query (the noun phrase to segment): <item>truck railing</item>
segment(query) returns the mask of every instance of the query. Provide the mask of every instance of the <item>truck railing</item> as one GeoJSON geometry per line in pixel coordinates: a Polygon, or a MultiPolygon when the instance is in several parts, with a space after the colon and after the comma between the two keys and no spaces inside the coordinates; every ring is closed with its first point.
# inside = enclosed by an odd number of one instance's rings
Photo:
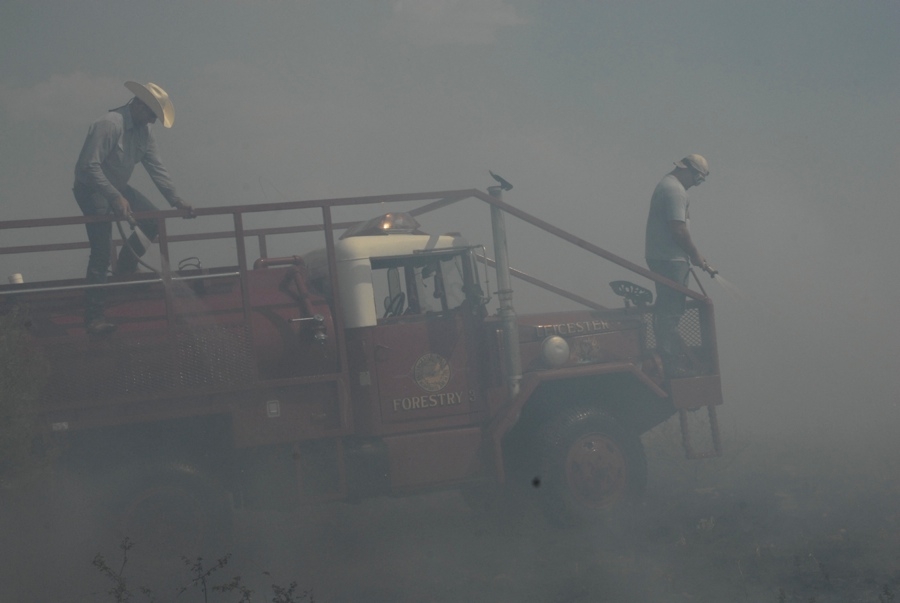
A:
{"type": "Polygon", "coordinates": [[[488,204],[499,208],[505,212],[554,236],[579,247],[594,255],[602,258],[650,280],[664,284],[673,288],[696,300],[708,300],[706,295],[692,290],[604,249],[517,208],[481,191],[475,191],[472,195],[488,204]]]}
{"type": "MultiPolygon", "coordinates": [[[[232,229],[208,232],[168,235],[167,220],[186,217],[181,210],[170,210],[136,214],[137,219],[152,219],[157,221],[159,233],[158,242],[162,266],[158,272],[159,280],[168,283],[180,277],[169,269],[169,245],[200,241],[229,240],[234,242],[237,255],[237,274],[240,278],[244,316],[249,318],[250,306],[245,273],[253,268],[248,259],[248,239],[256,238],[259,258],[269,258],[269,241],[270,237],[324,231],[329,258],[333,262],[334,232],[356,225],[356,221],[333,222],[332,209],[340,207],[419,202],[428,202],[407,212],[414,216],[420,216],[466,199],[474,198],[539,229],[649,280],[666,285],[683,293],[711,315],[713,305],[706,295],[679,284],[591,243],[478,189],[461,189],[420,193],[325,199],[204,208],[195,208],[192,213],[199,218],[206,216],[232,216],[232,229]],[[244,218],[248,215],[318,208],[322,213],[320,222],[308,225],[244,228],[244,218]]],[[[84,217],[83,216],[6,221],[0,222],[0,232],[19,229],[76,225],[115,220],[113,216],[84,217]]],[[[595,310],[606,310],[604,305],[510,267],[510,276],[595,310]]],[[[72,251],[90,248],[86,241],[61,243],[46,243],[0,247],[0,256],[44,252],[72,251]]],[[[52,289],[35,284],[0,286],[0,300],[5,295],[36,291],[57,290],[61,283],[47,283],[52,289]]],[[[711,357],[716,359],[714,326],[712,320],[704,320],[703,339],[713,346],[711,357]]],[[[344,334],[340,319],[340,297],[336,281],[331,284],[336,294],[334,299],[337,336],[344,334]]],[[[113,282],[103,285],[89,285],[69,280],[62,286],[77,288],[130,286],[130,282],[113,282]]],[[[175,323],[171,293],[167,286],[167,315],[170,325],[175,323]]],[[[492,258],[484,257],[479,260],[495,267],[492,258]]],[[[114,244],[119,247],[124,242],[114,235],[114,244]]],[[[336,274],[336,266],[329,265],[331,274],[336,274]]],[[[341,354],[341,364],[346,365],[346,358],[341,354]]],[[[148,279],[140,279],[142,285],[148,279]]]]}
{"type": "MultiPolygon", "coordinates": [[[[138,281],[132,281],[101,284],[87,284],[25,288],[18,288],[8,291],[0,292],[0,295],[18,295],[31,293],[44,292],[81,291],[88,289],[107,288],[125,288],[139,286],[144,286],[147,284],[164,282],[163,278],[151,278],[138,281]]],[[[198,280],[212,280],[240,276],[240,272],[226,272],[228,273],[207,274],[172,277],[170,281],[177,282],[188,282],[198,280]]]]}
{"type": "MultiPolygon", "coordinates": [[[[194,208],[193,213],[197,217],[223,215],[241,216],[248,214],[291,210],[340,207],[344,206],[434,200],[430,203],[407,212],[414,216],[422,215],[468,198],[476,198],[557,237],[643,277],[669,286],[696,300],[708,300],[703,293],[694,291],[574,235],[477,189],[463,189],[437,192],[287,202],[205,208],[194,208]]],[[[135,214],[138,219],[155,219],[161,224],[159,241],[162,256],[168,260],[163,251],[169,243],[235,239],[236,230],[164,236],[166,220],[183,217],[183,212],[174,210],[135,214]]],[[[268,238],[272,236],[324,231],[324,224],[241,229],[241,238],[257,238],[261,257],[268,257],[268,238]]],[[[85,217],[71,217],[0,221],[0,231],[28,228],[74,225],[115,220],[113,216],[85,217]]],[[[64,243],[48,243],[0,247],[0,255],[90,249],[86,241],[64,243]]],[[[513,276],[594,309],[603,309],[599,304],[514,269],[513,276]]],[[[340,230],[355,225],[356,221],[331,223],[332,230],[340,230]]],[[[114,240],[116,246],[121,246],[121,240],[114,240]]]]}
{"type": "MultiPolygon", "coordinates": [[[[253,262],[248,260],[248,240],[256,239],[259,258],[269,258],[270,238],[287,235],[320,232],[324,234],[331,280],[333,316],[339,372],[328,375],[327,380],[334,382],[339,394],[342,429],[348,428],[350,419],[348,357],[344,336],[344,326],[334,250],[335,232],[356,225],[356,221],[333,221],[332,211],[343,207],[426,202],[407,212],[414,216],[421,216],[466,199],[475,199],[600,258],[656,283],[661,283],[685,294],[701,315],[699,321],[699,339],[708,348],[712,371],[719,373],[711,300],[704,294],[683,286],[572,234],[478,189],[462,189],[420,193],[324,199],[218,207],[199,207],[192,210],[195,217],[231,216],[231,229],[187,234],[168,234],[167,221],[186,217],[181,209],[135,214],[139,220],[155,220],[158,225],[158,242],[161,265],[156,278],[142,278],[132,281],[117,281],[102,285],[89,285],[80,279],[0,285],[0,302],[7,295],[56,291],[83,290],[89,287],[107,287],[112,288],[145,285],[149,282],[171,283],[180,280],[238,277],[242,309],[248,326],[251,309],[247,272],[253,270],[253,262]],[[224,268],[228,273],[208,273],[194,276],[181,274],[170,269],[170,245],[215,240],[234,241],[237,270],[224,268]],[[245,228],[245,218],[252,215],[293,210],[320,210],[321,216],[318,224],[245,228]]],[[[79,225],[116,220],[115,216],[69,217],[0,221],[0,234],[12,230],[79,225]]],[[[0,256],[49,252],[68,252],[89,249],[88,241],[0,246],[0,256]]],[[[512,268],[509,275],[594,310],[607,310],[603,305],[512,268]]],[[[166,317],[169,326],[177,324],[172,288],[165,286],[166,317]]],[[[483,257],[481,261],[495,267],[493,259],[483,257]]],[[[114,228],[114,245],[122,246],[114,228]]],[[[651,309],[642,309],[646,318],[651,309]]]]}

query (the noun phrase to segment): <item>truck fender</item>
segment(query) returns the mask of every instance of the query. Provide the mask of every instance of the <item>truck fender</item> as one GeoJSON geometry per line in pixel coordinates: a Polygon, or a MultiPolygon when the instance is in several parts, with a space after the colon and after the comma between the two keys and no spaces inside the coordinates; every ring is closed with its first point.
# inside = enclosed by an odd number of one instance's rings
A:
{"type": "Polygon", "coordinates": [[[499,411],[490,426],[490,435],[493,446],[494,461],[498,476],[498,481],[504,482],[504,470],[502,442],[504,437],[516,424],[523,408],[539,386],[547,382],[620,373],[628,373],[634,376],[660,398],[668,398],[668,393],[642,371],[639,366],[632,363],[611,363],[611,364],[571,367],[557,370],[526,373],[523,377],[518,395],[499,411]]]}

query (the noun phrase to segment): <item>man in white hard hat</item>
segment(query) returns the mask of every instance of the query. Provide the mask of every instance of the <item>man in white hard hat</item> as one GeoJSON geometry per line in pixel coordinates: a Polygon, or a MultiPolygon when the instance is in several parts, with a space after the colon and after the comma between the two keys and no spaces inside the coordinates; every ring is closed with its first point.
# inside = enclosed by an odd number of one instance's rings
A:
{"type": "MultiPolygon", "coordinates": [[[[713,276],[716,272],[698,251],[690,235],[687,190],[702,183],[710,173],[707,160],[699,154],[690,154],[674,164],[675,168],[660,181],[653,192],[646,227],[645,256],[649,269],[687,287],[691,264],[698,266],[713,276]]],[[[680,376],[686,369],[679,363],[680,349],[677,328],[685,309],[685,295],[669,287],[656,283],[657,298],[654,310],[654,332],[658,352],[664,364],[667,376],[671,377],[680,376]]]]}
{"type": "MultiPolygon", "coordinates": [[[[91,125],[75,167],[74,195],[84,215],[90,216],[114,214],[130,219],[132,212],[157,211],[156,206],[142,194],[127,184],[135,167],[140,162],[160,192],[170,205],[185,212],[185,217],[193,217],[190,206],[177,195],[169,174],[161,161],[149,126],[159,120],[165,128],[170,128],[174,121],[174,108],[167,93],[156,84],[127,81],[124,86],[135,96],[127,103],[110,111],[91,125]]],[[[86,279],[89,284],[106,283],[111,253],[111,222],[95,222],[86,224],[90,250],[86,279]]],[[[104,334],[114,331],[116,326],[105,319],[103,305],[105,296],[103,288],[89,288],[86,292],[85,327],[90,334],[104,334]]],[[[134,232],[121,253],[116,266],[116,273],[127,274],[137,270],[138,257],[146,251],[134,232]]],[[[142,220],[137,225],[150,240],[154,239],[158,231],[155,220],[142,220]]]]}

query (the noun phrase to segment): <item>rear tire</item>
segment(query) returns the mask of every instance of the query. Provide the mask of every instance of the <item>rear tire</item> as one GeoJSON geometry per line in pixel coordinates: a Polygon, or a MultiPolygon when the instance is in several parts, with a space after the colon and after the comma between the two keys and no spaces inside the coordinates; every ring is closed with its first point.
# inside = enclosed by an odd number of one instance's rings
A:
{"type": "Polygon", "coordinates": [[[542,432],[540,439],[540,474],[543,508],[549,520],[555,524],[568,526],[603,521],[617,521],[621,513],[633,505],[645,489],[647,480],[647,466],[643,447],[638,436],[626,430],[612,417],[594,408],[577,408],[568,411],[555,418],[542,432]]]}

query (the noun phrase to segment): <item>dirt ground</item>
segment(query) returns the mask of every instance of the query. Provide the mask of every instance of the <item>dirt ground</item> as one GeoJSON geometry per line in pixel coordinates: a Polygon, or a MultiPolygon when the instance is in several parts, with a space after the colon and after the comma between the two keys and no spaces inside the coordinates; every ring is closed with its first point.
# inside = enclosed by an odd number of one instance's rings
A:
{"type": "MultiPolygon", "coordinates": [[[[299,590],[311,589],[317,603],[474,602],[556,603],[597,602],[843,602],[900,603],[900,450],[890,438],[854,442],[811,438],[812,444],[792,438],[725,436],[726,453],[722,458],[697,461],[681,460],[674,422],[644,438],[651,473],[645,500],[619,523],[575,530],[549,527],[527,502],[498,515],[471,511],[459,495],[451,492],[308,509],[301,513],[238,512],[235,544],[228,566],[213,576],[222,582],[238,573],[256,593],[255,601],[272,600],[270,585],[297,582],[299,590]]],[[[97,548],[95,529],[82,521],[77,501],[54,500],[26,506],[8,501],[4,506],[0,601],[110,601],[108,584],[90,565],[97,548]]],[[[179,561],[169,572],[174,582],[184,582],[186,574],[179,561]]],[[[177,601],[203,601],[198,590],[180,596],[177,601]]],[[[170,600],[171,591],[155,586],[158,601],[170,600]]],[[[210,601],[238,601],[238,595],[211,596],[210,601]]],[[[128,572],[137,587],[141,568],[132,566],[128,572]]],[[[117,552],[106,551],[112,562],[117,552]]],[[[135,594],[134,601],[150,600],[135,594]]]]}

